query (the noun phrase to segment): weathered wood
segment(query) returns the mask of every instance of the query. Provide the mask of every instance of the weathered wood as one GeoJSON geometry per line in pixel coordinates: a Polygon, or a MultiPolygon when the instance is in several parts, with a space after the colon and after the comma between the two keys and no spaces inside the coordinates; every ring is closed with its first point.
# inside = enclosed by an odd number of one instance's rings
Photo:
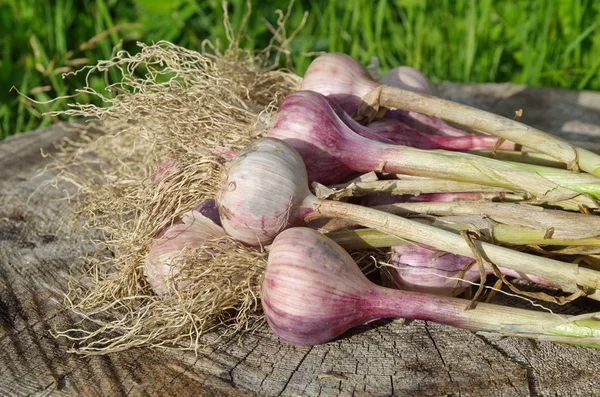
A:
{"type": "MultiPolygon", "coordinates": [[[[68,273],[75,270],[81,256],[96,249],[82,235],[66,236],[59,231],[70,207],[63,194],[43,183],[47,177],[35,177],[48,160],[41,157],[40,148],[51,152],[53,143],[67,134],[59,125],[44,130],[11,137],[0,144],[0,352],[0,395],[73,396],[130,395],[328,395],[339,396],[382,395],[423,396],[458,395],[464,396],[593,395],[600,394],[600,351],[587,348],[482,335],[425,322],[381,321],[358,329],[331,343],[310,348],[293,347],[282,343],[265,327],[239,341],[235,339],[218,343],[208,352],[195,356],[191,353],[138,349],[97,357],[81,357],[65,353],[69,343],[55,340],[48,332],[53,327],[64,328],[74,325],[78,319],[64,308],[62,294],[66,290],[68,273]]],[[[594,149],[600,149],[600,93],[528,88],[511,85],[464,85],[445,83],[439,86],[441,95],[509,116],[520,107],[525,110],[523,121],[594,149]]],[[[600,309],[598,302],[579,300],[569,307],[556,310],[576,313],[600,309]]],[[[522,305],[521,301],[499,298],[502,303],[522,305]]]]}

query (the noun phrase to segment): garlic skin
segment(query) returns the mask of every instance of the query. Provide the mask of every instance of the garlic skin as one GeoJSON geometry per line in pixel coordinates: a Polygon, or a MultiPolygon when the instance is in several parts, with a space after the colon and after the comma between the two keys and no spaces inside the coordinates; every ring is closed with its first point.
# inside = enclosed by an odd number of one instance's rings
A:
{"type": "Polygon", "coordinates": [[[474,263],[474,259],[464,256],[425,248],[411,244],[407,244],[394,247],[388,263],[394,267],[388,268],[388,272],[400,288],[404,290],[425,292],[445,296],[455,296],[460,294],[471,284],[457,279],[461,278],[473,283],[480,281],[480,273],[477,264],[470,266],[461,276],[460,272],[470,264],[474,263]]]}
{"type": "Polygon", "coordinates": [[[143,269],[147,280],[156,294],[162,296],[168,295],[176,289],[185,288],[185,285],[172,285],[170,279],[178,273],[175,263],[184,249],[198,246],[208,240],[225,236],[225,231],[219,226],[196,210],[191,210],[183,215],[181,221],[174,224],[164,230],[150,249],[145,259],[143,269]]]}
{"type": "Polygon", "coordinates": [[[414,68],[406,66],[401,66],[392,69],[379,80],[379,83],[412,91],[426,94],[433,95],[435,91],[433,86],[424,74],[414,68]]]}
{"type": "Polygon", "coordinates": [[[298,153],[283,141],[272,138],[263,138],[252,143],[245,148],[229,163],[225,179],[217,199],[222,224],[227,234],[248,245],[256,246],[270,243],[278,233],[297,222],[304,199],[310,195],[304,162],[298,153]]]}
{"type": "Polygon", "coordinates": [[[212,199],[205,200],[199,205],[192,210],[198,212],[212,221],[215,225],[221,226],[219,211],[217,205],[216,200],[212,199]]]}
{"type": "Polygon", "coordinates": [[[299,90],[314,91],[330,98],[346,112],[350,114],[354,113],[361,103],[361,98],[370,91],[380,85],[373,80],[367,69],[352,57],[342,53],[326,53],[314,59],[309,66],[306,72],[299,90]]]}

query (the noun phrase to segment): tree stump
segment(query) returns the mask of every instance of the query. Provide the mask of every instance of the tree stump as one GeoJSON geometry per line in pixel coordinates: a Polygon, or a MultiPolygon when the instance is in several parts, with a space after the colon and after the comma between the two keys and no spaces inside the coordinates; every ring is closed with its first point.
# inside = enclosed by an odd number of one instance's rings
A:
{"type": "MultiPolygon", "coordinates": [[[[198,356],[188,352],[137,349],[101,356],[83,357],[67,353],[69,342],[53,338],[48,330],[72,328],[80,319],[64,307],[63,300],[70,272],[76,271],[81,256],[96,249],[84,236],[68,236],[61,232],[61,223],[70,209],[63,193],[44,183],[49,177],[38,173],[49,161],[39,153],[52,151],[53,144],[69,134],[60,124],[49,128],[11,137],[0,143],[0,350],[0,395],[70,396],[159,395],[269,395],[347,396],[380,395],[419,396],[451,396],[600,395],[600,351],[588,348],[485,335],[422,321],[380,321],[357,329],[330,343],[309,348],[291,346],[281,342],[266,326],[240,340],[224,340],[198,356]]],[[[600,93],[526,87],[506,84],[467,85],[444,83],[438,86],[440,95],[510,117],[519,109],[524,109],[524,123],[555,134],[593,150],[600,150],[600,93]]],[[[582,299],[556,311],[574,313],[600,311],[600,303],[582,299]]],[[[522,305],[521,301],[500,297],[500,303],[522,305]]]]}

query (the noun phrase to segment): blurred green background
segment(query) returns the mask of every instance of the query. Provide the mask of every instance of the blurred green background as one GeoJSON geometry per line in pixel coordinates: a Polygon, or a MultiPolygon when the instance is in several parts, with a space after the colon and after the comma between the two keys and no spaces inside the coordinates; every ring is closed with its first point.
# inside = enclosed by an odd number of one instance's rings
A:
{"type": "MultiPolygon", "coordinates": [[[[373,55],[379,57],[383,71],[402,64],[418,68],[434,81],[446,80],[470,82],[508,82],[577,89],[600,90],[600,0],[533,0],[529,1],[487,0],[297,0],[292,9],[288,31],[299,24],[306,10],[310,13],[306,26],[292,43],[295,70],[302,75],[310,61],[303,53],[318,51],[340,51],[350,54],[366,65],[373,55]]],[[[225,45],[221,0],[94,0],[58,0],[54,1],[0,0],[0,139],[14,133],[42,127],[56,121],[40,113],[67,107],[68,99],[44,105],[34,105],[16,92],[12,87],[38,101],[46,101],[57,96],[73,94],[75,89],[83,86],[83,76],[62,77],[62,73],[109,58],[113,47],[121,40],[125,49],[135,51],[135,41],[147,42],[168,40],[191,49],[198,49],[204,39],[219,40],[225,45]]],[[[276,22],[275,9],[287,9],[289,0],[252,3],[253,11],[243,46],[263,48],[271,37],[264,21],[276,22]]],[[[245,10],[245,0],[229,0],[229,8],[233,25],[240,26],[245,10]]],[[[91,86],[98,90],[107,83],[99,76],[91,80],[91,86]]],[[[79,102],[90,98],[78,97],[79,102]]],[[[109,74],[109,80],[117,77],[109,74]]]]}

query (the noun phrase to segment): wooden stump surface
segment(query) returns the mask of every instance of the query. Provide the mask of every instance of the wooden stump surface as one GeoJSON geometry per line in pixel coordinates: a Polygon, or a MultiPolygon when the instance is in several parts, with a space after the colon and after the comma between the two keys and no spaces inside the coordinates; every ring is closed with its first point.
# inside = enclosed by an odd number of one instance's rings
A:
{"type": "MultiPolygon", "coordinates": [[[[260,395],[354,396],[373,395],[427,396],[553,396],[600,395],[600,350],[519,339],[483,335],[422,321],[382,321],[358,328],[336,341],[310,348],[296,347],[284,344],[265,327],[241,341],[233,340],[220,342],[210,352],[196,356],[192,353],[142,349],[136,349],[104,356],[83,357],[66,353],[69,344],[50,335],[49,330],[55,327],[63,329],[73,326],[79,319],[64,307],[62,294],[67,288],[67,275],[78,265],[80,256],[95,249],[83,236],[65,236],[60,230],[62,219],[70,208],[62,193],[44,183],[49,177],[37,175],[48,161],[40,155],[40,149],[50,153],[55,142],[69,133],[59,126],[10,137],[0,144],[0,396],[127,396],[260,395]]],[[[440,95],[511,117],[517,109],[524,108],[524,122],[592,149],[600,149],[600,93],[530,88],[505,84],[471,85],[444,83],[438,86],[440,95]]],[[[570,306],[556,310],[571,313],[600,310],[598,302],[579,300],[570,306]]],[[[501,298],[500,303],[522,305],[519,301],[501,298]]]]}

